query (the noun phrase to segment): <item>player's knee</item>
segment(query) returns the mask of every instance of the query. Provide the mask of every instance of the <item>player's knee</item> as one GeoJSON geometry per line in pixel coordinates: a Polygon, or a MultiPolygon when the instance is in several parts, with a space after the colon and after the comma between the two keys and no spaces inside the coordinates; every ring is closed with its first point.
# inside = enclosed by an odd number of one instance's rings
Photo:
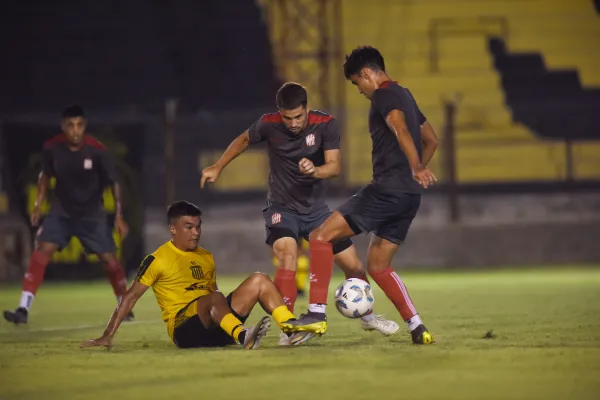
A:
{"type": "Polygon", "coordinates": [[[297,246],[295,242],[291,243],[295,246],[286,245],[289,243],[283,243],[281,244],[276,242],[273,248],[276,257],[278,261],[278,267],[283,268],[287,270],[295,270],[297,261],[297,246]]]}
{"type": "Polygon", "coordinates": [[[109,253],[103,253],[98,255],[99,259],[107,266],[110,267],[117,264],[116,259],[116,258],[113,254],[109,253]]]}
{"type": "Polygon", "coordinates": [[[319,227],[310,233],[309,238],[309,240],[313,241],[326,242],[330,242],[332,239],[332,235],[327,232],[326,230],[321,227],[319,227]]]}
{"type": "Polygon", "coordinates": [[[346,263],[345,267],[346,271],[350,272],[354,274],[361,274],[364,272],[363,263],[357,258],[348,263],[346,263]]]}
{"type": "Polygon", "coordinates": [[[369,262],[367,266],[367,270],[369,274],[377,273],[382,271],[388,267],[390,263],[378,262],[369,262]]]}
{"type": "Polygon", "coordinates": [[[251,283],[254,285],[261,286],[265,284],[271,284],[272,282],[271,278],[266,274],[258,271],[253,273],[250,277],[251,283]]]}
{"type": "Polygon", "coordinates": [[[40,252],[41,253],[45,256],[49,258],[52,257],[52,256],[57,249],[57,246],[51,243],[39,243],[36,249],[36,251],[40,252]]]}

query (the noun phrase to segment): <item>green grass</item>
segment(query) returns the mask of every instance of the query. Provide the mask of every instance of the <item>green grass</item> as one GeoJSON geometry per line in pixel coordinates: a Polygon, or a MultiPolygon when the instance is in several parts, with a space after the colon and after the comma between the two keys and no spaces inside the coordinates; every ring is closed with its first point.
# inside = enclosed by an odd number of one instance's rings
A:
{"type": "MultiPolygon", "coordinates": [[[[330,306],[330,329],[326,335],[298,348],[277,348],[278,330],[272,330],[261,349],[247,352],[234,347],[216,350],[179,350],[171,344],[151,292],[136,305],[137,323],[123,325],[116,338],[117,347],[111,353],[101,349],[80,350],[78,346],[83,340],[100,335],[114,307],[114,301],[108,283],[72,284],[46,284],[34,302],[29,325],[16,327],[0,322],[0,399],[121,399],[125,398],[158,399],[187,398],[212,399],[402,399],[600,399],[600,269],[572,269],[450,273],[410,273],[403,277],[424,320],[438,341],[434,346],[412,346],[405,330],[391,338],[361,331],[358,321],[343,318],[330,306]],[[496,339],[482,339],[483,334],[493,329],[496,339]]],[[[19,296],[19,287],[0,289],[0,305],[12,309],[19,296]]],[[[395,309],[377,288],[376,311],[399,320],[395,309]]],[[[230,291],[242,277],[224,277],[218,282],[223,291],[230,291]]],[[[256,308],[250,319],[254,321],[264,313],[256,308]]],[[[306,308],[306,300],[300,300],[297,309],[301,312],[306,308]]],[[[339,283],[342,277],[336,276],[332,282],[339,283]]]]}

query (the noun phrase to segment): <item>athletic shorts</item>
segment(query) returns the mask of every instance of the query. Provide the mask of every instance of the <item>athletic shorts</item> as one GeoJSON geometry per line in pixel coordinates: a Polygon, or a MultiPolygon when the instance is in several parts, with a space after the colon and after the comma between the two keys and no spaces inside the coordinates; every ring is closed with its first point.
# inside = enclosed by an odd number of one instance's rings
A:
{"type": "MultiPolygon", "coordinates": [[[[213,324],[210,328],[205,328],[197,314],[197,300],[194,300],[178,312],[175,317],[175,326],[172,339],[175,345],[181,348],[216,347],[223,347],[229,345],[236,344],[235,340],[218,326],[213,324]]],[[[232,308],[231,313],[244,324],[248,316],[239,316],[232,308]]],[[[231,310],[231,304],[232,294],[227,295],[227,304],[231,310]]]]}
{"type": "Polygon", "coordinates": [[[72,237],[77,237],[80,241],[87,253],[92,254],[116,253],[116,247],[111,229],[106,216],[83,218],[76,219],[71,217],[48,214],[44,219],[42,225],[38,231],[36,239],[38,243],[43,242],[55,244],[61,249],[67,246],[72,237]]]}
{"type": "MultiPolygon", "coordinates": [[[[266,232],[266,243],[271,246],[277,240],[283,237],[289,237],[293,238],[297,241],[301,238],[308,239],[310,233],[321,225],[332,213],[326,206],[309,214],[298,214],[293,211],[278,205],[271,205],[263,210],[263,215],[265,220],[266,232]]],[[[347,249],[354,243],[349,239],[344,239],[333,244],[333,253],[337,254],[347,249]]]]}
{"type": "Polygon", "coordinates": [[[421,194],[400,193],[386,189],[379,185],[370,184],[361,189],[337,209],[342,214],[350,226],[356,234],[363,232],[372,232],[377,236],[399,245],[405,240],[411,224],[420,206],[421,194]]]}

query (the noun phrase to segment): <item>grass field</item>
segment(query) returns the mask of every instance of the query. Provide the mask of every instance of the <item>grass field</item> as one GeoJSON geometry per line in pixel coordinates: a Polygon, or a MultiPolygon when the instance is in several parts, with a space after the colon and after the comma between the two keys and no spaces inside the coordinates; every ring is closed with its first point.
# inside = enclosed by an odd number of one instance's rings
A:
{"type": "MultiPolygon", "coordinates": [[[[0,399],[121,399],[125,398],[158,399],[194,398],[205,399],[336,399],[600,399],[600,269],[572,269],[567,270],[538,270],[459,273],[413,273],[404,275],[405,281],[424,320],[438,341],[434,346],[412,346],[405,330],[391,338],[361,331],[358,322],[341,317],[330,305],[330,329],[326,335],[297,348],[277,348],[278,330],[272,330],[260,350],[246,352],[235,347],[217,350],[179,350],[170,343],[152,294],[140,300],[135,310],[138,321],[123,326],[117,336],[115,349],[110,352],[100,349],[79,350],[78,346],[83,340],[100,335],[114,307],[114,301],[108,283],[72,284],[46,284],[34,302],[29,325],[16,327],[0,322],[0,399]],[[496,338],[483,340],[484,334],[492,328],[496,338]]],[[[19,296],[19,287],[5,287],[0,290],[0,307],[13,308],[19,296]]],[[[380,291],[376,291],[376,311],[397,319],[397,313],[380,291]]],[[[219,284],[223,291],[232,289],[242,277],[222,277],[219,284]]],[[[250,320],[254,321],[264,313],[256,308],[250,320]]],[[[298,311],[305,310],[307,300],[299,300],[298,311]]],[[[336,276],[333,281],[338,284],[342,277],[336,276]]]]}

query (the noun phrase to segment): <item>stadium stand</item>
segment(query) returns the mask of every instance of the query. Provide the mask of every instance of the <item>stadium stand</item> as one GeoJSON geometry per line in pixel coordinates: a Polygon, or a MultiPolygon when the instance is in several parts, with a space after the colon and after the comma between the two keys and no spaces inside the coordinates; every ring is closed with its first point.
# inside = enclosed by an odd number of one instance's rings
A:
{"type": "MultiPolygon", "coordinates": [[[[567,150],[573,148],[573,178],[600,178],[600,148],[596,142],[577,142],[578,139],[598,138],[598,129],[594,132],[588,119],[599,92],[592,87],[600,85],[599,54],[596,50],[600,29],[600,19],[589,0],[496,0],[446,1],[442,0],[402,1],[380,1],[371,3],[366,13],[362,1],[343,1],[344,43],[346,52],[361,44],[370,44],[379,48],[386,58],[390,75],[412,91],[424,112],[441,135],[444,122],[442,100],[458,95],[461,99],[457,117],[457,170],[460,183],[495,182],[550,181],[567,179],[567,150]],[[535,103],[534,98],[547,99],[568,93],[557,101],[535,103]],[[511,69],[528,81],[525,87],[522,80],[505,74],[511,69]],[[527,56],[513,58],[512,51],[527,51],[527,56]],[[501,41],[507,41],[510,53],[502,52],[501,41]],[[565,135],[575,142],[569,148],[565,143],[565,135]],[[557,131],[567,123],[574,129],[557,131]],[[562,107],[560,114],[552,111],[557,107],[562,107]]],[[[369,104],[351,86],[347,85],[348,128],[346,145],[349,183],[358,185],[367,182],[371,177],[370,140],[366,123],[369,104]]],[[[433,159],[432,169],[440,171],[440,156],[433,159]]]]}

